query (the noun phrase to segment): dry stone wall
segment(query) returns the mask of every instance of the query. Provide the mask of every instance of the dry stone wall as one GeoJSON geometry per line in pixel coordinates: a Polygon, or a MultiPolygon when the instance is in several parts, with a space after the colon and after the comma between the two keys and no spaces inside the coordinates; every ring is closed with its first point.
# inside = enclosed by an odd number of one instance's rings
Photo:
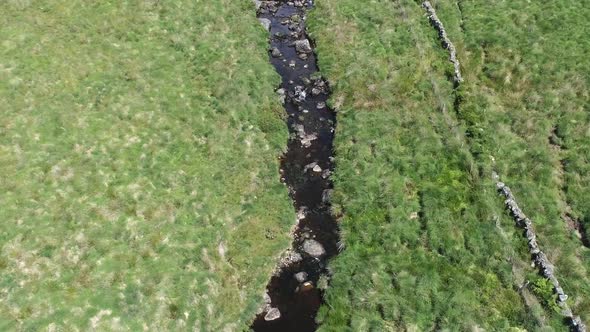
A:
{"type": "MultiPolygon", "coordinates": [[[[497,186],[498,191],[505,197],[505,205],[513,217],[518,227],[522,228],[527,239],[529,248],[533,262],[538,269],[541,275],[551,282],[554,291],[557,296],[557,303],[562,310],[562,314],[568,319],[571,330],[577,332],[587,332],[586,327],[579,316],[575,316],[566,302],[568,297],[554,274],[554,267],[540,248],[538,244],[532,221],[527,217],[519,207],[514,196],[509,187],[502,182],[498,181],[497,186]]],[[[434,8],[429,1],[423,1],[422,6],[427,12],[430,22],[437,31],[443,46],[449,51],[450,59],[454,67],[454,80],[456,85],[460,84],[463,80],[460,69],[460,65],[455,46],[449,38],[443,24],[438,17],[434,8]]],[[[495,179],[499,178],[497,174],[493,174],[495,179]]]]}
{"type": "Polygon", "coordinates": [[[454,80],[456,84],[460,84],[463,80],[460,69],[460,64],[457,57],[456,50],[454,45],[449,38],[444,27],[442,23],[437,16],[436,12],[434,8],[429,1],[424,1],[422,5],[426,10],[429,18],[433,26],[437,31],[444,47],[449,51],[450,55],[450,60],[454,67],[454,80]]]}
{"type": "Polygon", "coordinates": [[[562,314],[569,319],[572,330],[576,332],[586,332],[586,328],[579,316],[574,316],[566,301],[568,297],[559,283],[554,273],[554,267],[540,248],[537,242],[536,234],[534,230],[532,221],[525,215],[518,205],[514,196],[509,187],[502,182],[497,182],[497,189],[505,198],[505,203],[506,207],[510,212],[518,226],[524,230],[533,262],[543,276],[550,281],[553,286],[554,291],[557,295],[557,303],[562,309],[562,314]]]}

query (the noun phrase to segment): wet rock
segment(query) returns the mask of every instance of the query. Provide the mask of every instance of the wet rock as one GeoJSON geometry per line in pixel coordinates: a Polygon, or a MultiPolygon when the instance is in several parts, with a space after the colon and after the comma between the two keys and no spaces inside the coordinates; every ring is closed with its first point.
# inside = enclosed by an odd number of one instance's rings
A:
{"type": "Polygon", "coordinates": [[[312,142],[318,138],[317,134],[313,133],[311,134],[306,134],[301,137],[301,143],[303,147],[309,148],[312,144],[312,142]]]}
{"type": "Polygon", "coordinates": [[[303,283],[306,279],[307,281],[308,274],[306,272],[302,271],[295,274],[294,277],[298,282],[303,283]]]}
{"type": "Polygon", "coordinates": [[[289,67],[291,68],[295,68],[296,64],[294,60],[291,60],[289,63],[289,67]]]}
{"type": "Polygon", "coordinates": [[[280,318],[281,316],[281,315],[280,311],[276,308],[271,308],[264,317],[265,321],[272,321],[280,318]]]}
{"type": "Polygon", "coordinates": [[[324,102],[319,102],[316,107],[318,108],[316,109],[322,109],[326,108],[326,103],[324,102]]]}
{"type": "Polygon", "coordinates": [[[302,207],[301,206],[297,212],[297,219],[298,221],[303,220],[306,216],[307,211],[307,207],[303,206],[302,207]]]}
{"type": "Polygon", "coordinates": [[[262,313],[267,312],[271,309],[271,300],[270,296],[266,291],[263,296],[263,302],[264,304],[256,311],[257,315],[262,313]]]}
{"type": "Polygon", "coordinates": [[[304,87],[302,86],[296,86],[295,89],[294,93],[295,101],[299,103],[303,103],[306,100],[307,94],[304,87]]]}
{"type": "Polygon", "coordinates": [[[301,255],[297,252],[290,250],[286,253],[286,254],[281,260],[279,265],[280,267],[284,267],[292,265],[292,264],[300,262],[303,259],[301,255]]]}
{"type": "Polygon", "coordinates": [[[304,40],[299,40],[295,41],[295,47],[297,52],[300,53],[312,53],[312,49],[310,43],[308,39],[302,39],[304,40]]]}
{"type": "Polygon", "coordinates": [[[316,88],[312,88],[312,94],[313,96],[317,96],[321,94],[322,91],[320,89],[316,88]]]}
{"type": "Polygon", "coordinates": [[[320,257],[325,254],[325,250],[321,244],[317,241],[312,239],[308,239],[304,241],[302,248],[304,252],[315,258],[320,257]]]}
{"type": "Polygon", "coordinates": [[[257,11],[259,10],[262,4],[263,3],[259,0],[253,0],[253,2],[257,11]]]}
{"type": "Polygon", "coordinates": [[[285,89],[281,88],[277,90],[276,91],[276,92],[280,99],[282,104],[284,104],[286,96],[286,92],[285,89]]]}
{"type": "Polygon", "coordinates": [[[318,173],[322,172],[322,168],[318,165],[316,164],[313,168],[312,170],[317,173],[318,173]]]}
{"type": "Polygon", "coordinates": [[[259,20],[262,26],[268,31],[270,31],[271,23],[272,22],[268,19],[264,18],[259,18],[259,20]]]}
{"type": "Polygon", "coordinates": [[[309,56],[305,53],[301,53],[297,56],[302,60],[306,60],[308,57],[309,56]]]}
{"type": "Polygon", "coordinates": [[[305,134],[305,130],[303,124],[294,124],[293,128],[297,133],[298,136],[301,137],[305,134]]]}
{"type": "Polygon", "coordinates": [[[308,282],[304,282],[299,288],[299,291],[302,292],[306,292],[311,290],[314,289],[314,285],[311,282],[307,281],[308,282]]]}
{"type": "Polygon", "coordinates": [[[304,167],[303,172],[307,172],[310,169],[312,169],[317,166],[317,162],[313,162],[309,164],[304,167]]]}
{"type": "Polygon", "coordinates": [[[282,55],[282,54],[278,48],[276,47],[274,47],[271,52],[271,55],[276,58],[281,57],[282,55]]]}
{"type": "Polygon", "coordinates": [[[331,189],[327,189],[322,192],[322,201],[323,203],[327,203],[330,202],[333,192],[333,190],[331,189]]]}

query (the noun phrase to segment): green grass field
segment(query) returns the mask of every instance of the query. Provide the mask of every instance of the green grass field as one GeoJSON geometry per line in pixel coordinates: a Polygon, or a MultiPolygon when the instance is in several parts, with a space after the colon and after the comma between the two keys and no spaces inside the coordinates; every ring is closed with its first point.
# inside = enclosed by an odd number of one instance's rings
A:
{"type": "MultiPolygon", "coordinates": [[[[297,220],[285,187],[279,182],[279,159],[289,137],[275,89],[281,81],[267,60],[267,32],[259,25],[252,0],[141,1],[11,0],[0,2],[0,302],[0,331],[246,331],[263,299],[264,288],[280,254],[290,245],[289,230],[297,220]]],[[[504,208],[503,200],[496,191],[493,170],[511,187],[525,213],[534,221],[539,244],[554,265],[574,313],[590,324],[590,251],[576,235],[576,221],[590,230],[590,38],[590,8],[582,1],[431,1],[457,49],[465,82],[457,89],[452,82],[452,66],[419,0],[317,0],[307,24],[316,45],[322,74],[331,81],[331,105],[337,112],[333,208],[341,223],[344,251],[329,264],[334,274],[318,317],[321,331],[567,331],[550,286],[531,265],[526,240],[504,208]]]]}
{"type": "Polygon", "coordinates": [[[279,255],[290,243],[288,231],[296,219],[285,187],[280,184],[277,159],[286,145],[287,131],[281,118],[282,109],[273,91],[280,80],[267,61],[266,33],[255,18],[254,6],[249,2],[216,0],[212,1],[12,1],[0,2],[0,189],[0,331],[83,330],[189,330],[217,331],[241,329],[249,323],[261,303],[264,287],[279,255]]]}
{"type": "Polygon", "coordinates": [[[339,1],[321,0],[312,18],[312,33],[317,41],[321,67],[335,86],[331,104],[339,109],[337,134],[336,207],[344,213],[342,227],[347,248],[333,263],[335,277],[321,316],[324,331],[413,330],[507,330],[517,328],[532,330],[566,330],[551,294],[531,266],[525,240],[503,209],[502,201],[495,192],[491,171],[495,169],[514,190],[525,212],[535,221],[540,243],[556,267],[556,272],[570,298],[567,303],[588,322],[590,291],[589,252],[561,218],[570,203],[572,217],[588,222],[588,159],[589,135],[587,79],[590,67],[586,56],[589,45],[582,31],[587,28],[587,9],[575,2],[561,1],[559,6],[518,1],[438,1],[434,3],[459,51],[465,83],[455,92],[451,83],[452,66],[418,1],[339,1]],[[549,143],[554,126],[558,142],[549,143]],[[547,22],[546,13],[550,13],[553,24],[547,22]],[[527,280],[533,285],[521,289],[527,280]]]}

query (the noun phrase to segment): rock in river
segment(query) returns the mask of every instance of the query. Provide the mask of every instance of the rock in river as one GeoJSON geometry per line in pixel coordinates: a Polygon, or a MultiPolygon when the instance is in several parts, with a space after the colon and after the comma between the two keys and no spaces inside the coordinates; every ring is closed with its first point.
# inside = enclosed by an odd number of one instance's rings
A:
{"type": "Polygon", "coordinates": [[[268,19],[264,18],[259,18],[259,20],[263,27],[268,31],[270,31],[271,23],[272,22],[268,19]]]}
{"type": "Polygon", "coordinates": [[[317,258],[325,254],[325,251],[323,247],[318,241],[312,239],[308,239],[304,241],[303,246],[303,251],[312,256],[317,258]]]}
{"type": "Polygon", "coordinates": [[[280,311],[276,308],[271,308],[264,317],[265,321],[272,321],[277,319],[281,317],[281,315],[280,311]]]}
{"type": "Polygon", "coordinates": [[[302,271],[295,274],[294,277],[298,282],[302,283],[307,280],[308,274],[306,272],[302,271]]]}
{"type": "Polygon", "coordinates": [[[301,39],[303,40],[299,40],[295,41],[295,47],[297,52],[300,53],[312,53],[312,49],[310,43],[308,39],[301,39]]]}
{"type": "Polygon", "coordinates": [[[276,58],[281,57],[282,55],[282,54],[278,48],[276,47],[274,47],[271,52],[271,55],[276,58]]]}

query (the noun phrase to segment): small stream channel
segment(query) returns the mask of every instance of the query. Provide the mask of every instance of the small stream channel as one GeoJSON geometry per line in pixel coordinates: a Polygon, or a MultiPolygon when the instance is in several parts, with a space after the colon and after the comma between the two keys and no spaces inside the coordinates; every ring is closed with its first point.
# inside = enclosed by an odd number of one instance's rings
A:
{"type": "Polygon", "coordinates": [[[327,82],[320,76],[312,44],[305,32],[306,12],[313,7],[313,0],[282,1],[255,1],[259,20],[270,31],[269,46],[269,60],[283,79],[277,94],[283,96],[290,136],[287,149],[281,160],[281,178],[288,187],[297,215],[298,223],[293,235],[292,247],[267,285],[266,305],[256,317],[251,327],[256,332],[268,331],[297,332],[315,331],[317,327],[315,317],[323,299],[323,292],[329,279],[327,261],[338,253],[339,229],[336,219],[331,213],[330,198],[332,187],[330,176],[333,170],[333,144],[335,121],[335,114],[326,104],[330,92],[327,82]]]}

